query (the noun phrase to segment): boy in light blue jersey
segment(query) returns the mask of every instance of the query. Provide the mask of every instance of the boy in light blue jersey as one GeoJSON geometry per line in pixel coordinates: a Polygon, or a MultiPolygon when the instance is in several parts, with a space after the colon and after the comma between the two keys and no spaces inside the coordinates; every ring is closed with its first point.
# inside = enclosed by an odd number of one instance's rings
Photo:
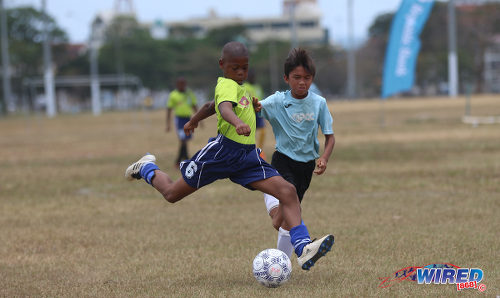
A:
{"type": "Polygon", "coordinates": [[[225,77],[219,77],[215,91],[215,101],[205,104],[191,119],[184,127],[188,136],[197,126],[199,121],[216,112],[218,123],[218,136],[210,139],[208,144],[194,155],[191,159],[186,160],[181,163],[182,178],[172,181],[167,174],[161,171],[155,163],[156,159],[153,155],[147,154],[126,169],[125,176],[128,180],[143,179],[161,193],[168,202],[175,203],[202,187],[220,179],[228,178],[232,181],[252,190],[256,189],[279,198],[280,210],[283,220],[283,226],[290,230],[290,239],[298,258],[299,265],[305,270],[309,270],[315,262],[329,251],[334,241],[333,235],[327,235],[316,241],[311,241],[307,228],[301,220],[300,204],[293,185],[283,179],[275,169],[259,156],[259,149],[255,147],[255,113],[252,101],[242,83],[247,78],[248,68],[248,51],[244,45],[238,42],[230,42],[225,45],[222,51],[219,65],[225,77]]]}
{"type": "MultiPolygon", "coordinates": [[[[320,175],[324,173],[335,143],[334,133],[332,127],[333,121],[325,99],[309,90],[315,75],[315,67],[313,61],[304,49],[293,49],[285,61],[284,71],[285,69],[284,79],[291,89],[284,92],[278,92],[255,104],[261,109],[260,114],[271,123],[276,142],[276,150],[272,157],[271,165],[289,182],[295,186],[300,203],[309,186],[313,173],[320,175]],[[324,153],[320,156],[319,151],[320,145],[317,138],[319,126],[325,138],[324,153]]],[[[272,219],[273,225],[278,231],[277,247],[290,256],[294,249],[290,244],[290,233],[283,225],[281,206],[278,200],[268,193],[264,195],[267,210],[272,219]]]]}

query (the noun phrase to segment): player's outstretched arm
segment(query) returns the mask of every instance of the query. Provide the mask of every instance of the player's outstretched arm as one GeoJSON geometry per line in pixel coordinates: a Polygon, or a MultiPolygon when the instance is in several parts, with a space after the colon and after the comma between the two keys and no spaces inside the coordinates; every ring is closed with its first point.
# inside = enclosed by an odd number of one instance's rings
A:
{"type": "Polygon", "coordinates": [[[252,97],[253,106],[256,113],[257,113],[261,111],[262,107],[261,103],[260,103],[258,98],[254,97],[252,97]]]}
{"type": "Polygon", "coordinates": [[[216,113],[215,108],[215,101],[211,101],[206,103],[198,110],[196,112],[191,118],[184,126],[184,131],[186,135],[189,135],[194,132],[195,128],[197,128],[200,121],[207,118],[216,113]]]}
{"type": "Polygon", "coordinates": [[[316,168],[314,171],[315,174],[320,175],[324,173],[326,169],[328,161],[333,151],[333,150],[335,143],[335,138],[333,134],[329,134],[331,135],[325,135],[325,146],[323,154],[318,159],[316,162],[316,168]]]}
{"type": "Polygon", "coordinates": [[[226,102],[221,102],[218,107],[220,112],[221,117],[235,127],[238,134],[241,135],[249,136],[251,132],[250,126],[245,123],[234,113],[233,108],[233,104],[228,101],[224,101],[226,102]]]}

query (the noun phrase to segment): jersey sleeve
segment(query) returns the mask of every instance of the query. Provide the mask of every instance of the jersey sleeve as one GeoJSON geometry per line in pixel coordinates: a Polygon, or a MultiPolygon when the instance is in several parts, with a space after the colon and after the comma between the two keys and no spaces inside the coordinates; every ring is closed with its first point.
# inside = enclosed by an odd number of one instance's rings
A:
{"type": "Polygon", "coordinates": [[[215,91],[215,102],[217,106],[222,102],[227,101],[232,102],[233,106],[238,104],[238,95],[237,97],[238,90],[236,85],[235,84],[237,83],[231,84],[227,82],[229,81],[225,81],[218,84],[215,91]]]}
{"type": "Polygon", "coordinates": [[[333,119],[326,103],[326,100],[322,99],[321,106],[320,104],[319,119],[319,124],[321,128],[323,134],[326,135],[334,134],[333,127],[333,119]]]}
{"type": "Polygon", "coordinates": [[[260,101],[262,108],[259,116],[269,120],[275,117],[276,115],[276,111],[275,113],[277,99],[280,97],[280,92],[276,92],[276,93],[271,95],[264,99],[260,101]]]}

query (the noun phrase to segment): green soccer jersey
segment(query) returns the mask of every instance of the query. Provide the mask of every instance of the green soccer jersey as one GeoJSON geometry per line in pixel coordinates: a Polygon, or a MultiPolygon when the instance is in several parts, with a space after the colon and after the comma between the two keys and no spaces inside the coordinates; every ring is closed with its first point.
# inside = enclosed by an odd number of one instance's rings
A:
{"type": "Polygon", "coordinates": [[[245,88],[233,80],[221,77],[219,77],[215,91],[215,106],[218,122],[218,131],[226,137],[238,143],[245,144],[255,144],[256,117],[251,98],[248,94],[245,88]],[[218,106],[223,101],[230,101],[233,105],[233,110],[238,117],[245,123],[250,126],[251,131],[250,136],[238,135],[234,126],[229,123],[222,118],[218,106]]]}
{"type": "Polygon", "coordinates": [[[190,117],[193,111],[193,107],[197,104],[196,98],[193,92],[189,90],[184,91],[186,92],[181,92],[177,90],[173,90],[169,95],[169,99],[167,104],[167,108],[170,108],[174,110],[174,114],[179,117],[190,117]]]}

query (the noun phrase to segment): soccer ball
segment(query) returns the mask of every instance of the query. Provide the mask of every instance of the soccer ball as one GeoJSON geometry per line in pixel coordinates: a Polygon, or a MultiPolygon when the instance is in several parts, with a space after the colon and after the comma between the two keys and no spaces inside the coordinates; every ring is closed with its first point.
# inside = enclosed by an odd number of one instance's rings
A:
{"type": "Polygon", "coordinates": [[[292,268],[290,259],[285,253],[277,249],[265,249],[256,256],[253,261],[253,272],[254,276],[259,283],[270,288],[274,288],[286,283],[290,279],[292,268]]]}

